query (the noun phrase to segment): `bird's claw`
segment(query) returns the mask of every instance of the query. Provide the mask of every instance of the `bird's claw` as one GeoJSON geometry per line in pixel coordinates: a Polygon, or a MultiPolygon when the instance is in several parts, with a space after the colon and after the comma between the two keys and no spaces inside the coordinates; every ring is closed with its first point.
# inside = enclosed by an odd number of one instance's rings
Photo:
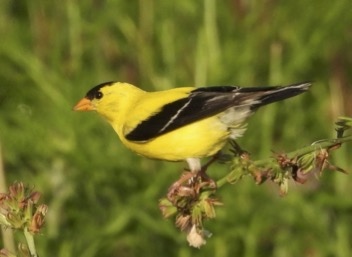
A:
{"type": "Polygon", "coordinates": [[[185,182],[189,182],[194,177],[194,173],[190,172],[191,171],[187,171],[183,173],[179,179],[170,186],[168,190],[167,197],[170,202],[174,202],[176,196],[186,196],[190,194],[191,188],[183,185],[185,182]]]}
{"type": "Polygon", "coordinates": [[[167,195],[168,200],[176,206],[178,206],[177,202],[182,198],[188,197],[193,199],[197,198],[203,189],[209,189],[213,190],[217,188],[216,182],[207,175],[203,169],[197,173],[189,172],[190,171],[185,172],[181,175],[180,179],[175,182],[169,187],[167,195]]]}

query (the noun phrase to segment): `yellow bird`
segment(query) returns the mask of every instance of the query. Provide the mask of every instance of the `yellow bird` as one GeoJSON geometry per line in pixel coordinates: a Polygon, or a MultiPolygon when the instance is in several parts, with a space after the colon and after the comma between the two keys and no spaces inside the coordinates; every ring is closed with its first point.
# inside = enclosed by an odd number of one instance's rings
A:
{"type": "Polygon", "coordinates": [[[246,128],[246,119],[254,113],[261,106],[295,96],[304,92],[310,87],[311,83],[307,82],[277,87],[265,87],[243,88],[232,86],[206,87],[199,88],[191,87],[181,87],[163,91],[147,92],[128,83],[114,82],[107,82],[96,86],[89,91],[83,99],[78,102],[74,108],[75,111],[96,111],[110,123],[124,145],[136,153],[149,158],[170,161],[186,161],[194,175],[202,170],[200,158],[213,156],[222,149],[229,139],[235,139],[243,135],[246,128]]]}

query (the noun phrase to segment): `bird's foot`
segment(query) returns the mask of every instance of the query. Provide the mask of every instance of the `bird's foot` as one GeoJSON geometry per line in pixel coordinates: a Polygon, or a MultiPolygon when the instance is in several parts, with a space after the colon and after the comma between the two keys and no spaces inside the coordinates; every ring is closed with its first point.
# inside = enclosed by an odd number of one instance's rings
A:
{"type": "Polygon", "coordinates": [[[196,173],[188,171],[184,172],[179,179],[170,186],[168,190],[167,196],[168,200],[178,207],[177,201],[182,198],[183,200],[186,196],[190,200],[198,198],[198,197],[202,190],[209,189],[213,190],[217,188],[216,182],[205,173],[206,169],[202,169],[196,173]]]}
{"type": "Polygon", "coordinates": [[[187,181],[188,185],[190,180],[191,181],[195,174],[194,173],[189,171],[184,171],[186,172],[182,173],[181,177],[169,187],[167,195],[168,200],[174,203],[176,197],[179,196],[187,196],[192,195],[192,190],[189,186],[185,185],[184,185],[187,181]]]}
{"type": "Polygon", "coordinates": [[[210,187],[208,188],[216,189],[217,187],[216,183],[212,178],[207,175],[206,170],[207,169],[202,168],[200,172],[197,173],[197,176],[201,178],[199,179],[202,185],[203,184],[205,186],[210,187]]]}

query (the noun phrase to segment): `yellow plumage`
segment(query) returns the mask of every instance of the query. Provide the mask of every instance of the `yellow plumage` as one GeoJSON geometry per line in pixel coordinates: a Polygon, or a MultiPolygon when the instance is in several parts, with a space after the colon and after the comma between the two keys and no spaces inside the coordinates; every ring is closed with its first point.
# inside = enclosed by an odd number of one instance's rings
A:
{"type": "Polygon", "coordinates": [[[85,111],[94,110],[104,117],[113,127],[123,144],[133,151],[149,158],[171,161],[177,161],[186,160],[193,172],[201,169],[199,158],[212,156],[222,149],[229,138],[234,139],[242,135],[245,129],[245,120],[260,106],[296,95],[306,90],[310,84],[306,83],[297,84],[284,87],[279,87],[244,89],[236,87],[220,87],[204,88],[184,87],[155,92],[146,92],[130,84],[115,82],[109,82],[97,86],[88,92],[86,96],[75,106],[75,110],[85,111]]]}

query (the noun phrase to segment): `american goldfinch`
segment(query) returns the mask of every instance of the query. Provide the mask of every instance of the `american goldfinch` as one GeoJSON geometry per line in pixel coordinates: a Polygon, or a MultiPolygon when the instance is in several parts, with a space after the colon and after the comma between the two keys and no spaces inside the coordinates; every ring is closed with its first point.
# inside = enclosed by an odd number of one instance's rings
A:
{"type": "Polygon", "coordinates": [[[265,87],[243,88],[232,86],[204,87],[199,88],[191,87],[181,87],[163,91],[147,92],[128,83],[114,82],[107,82],[98,85],[88,91],[85,97],[76,104],[74,111],[96,111],[110,123],[124,145],[128,148],[140,155],[155,159],[171,161],[180,161],[185,160],[188,164],[190,171],[197,173],[201,171],[201,158],[213,156],[222,149],[229,139],[235,139],[243,135],[246,128],[246,119],[254,113],[259,107],[295,96],[304,92],[310,87],[310,83],[299,83],[286,86],[274,87],[265,87]]]}

